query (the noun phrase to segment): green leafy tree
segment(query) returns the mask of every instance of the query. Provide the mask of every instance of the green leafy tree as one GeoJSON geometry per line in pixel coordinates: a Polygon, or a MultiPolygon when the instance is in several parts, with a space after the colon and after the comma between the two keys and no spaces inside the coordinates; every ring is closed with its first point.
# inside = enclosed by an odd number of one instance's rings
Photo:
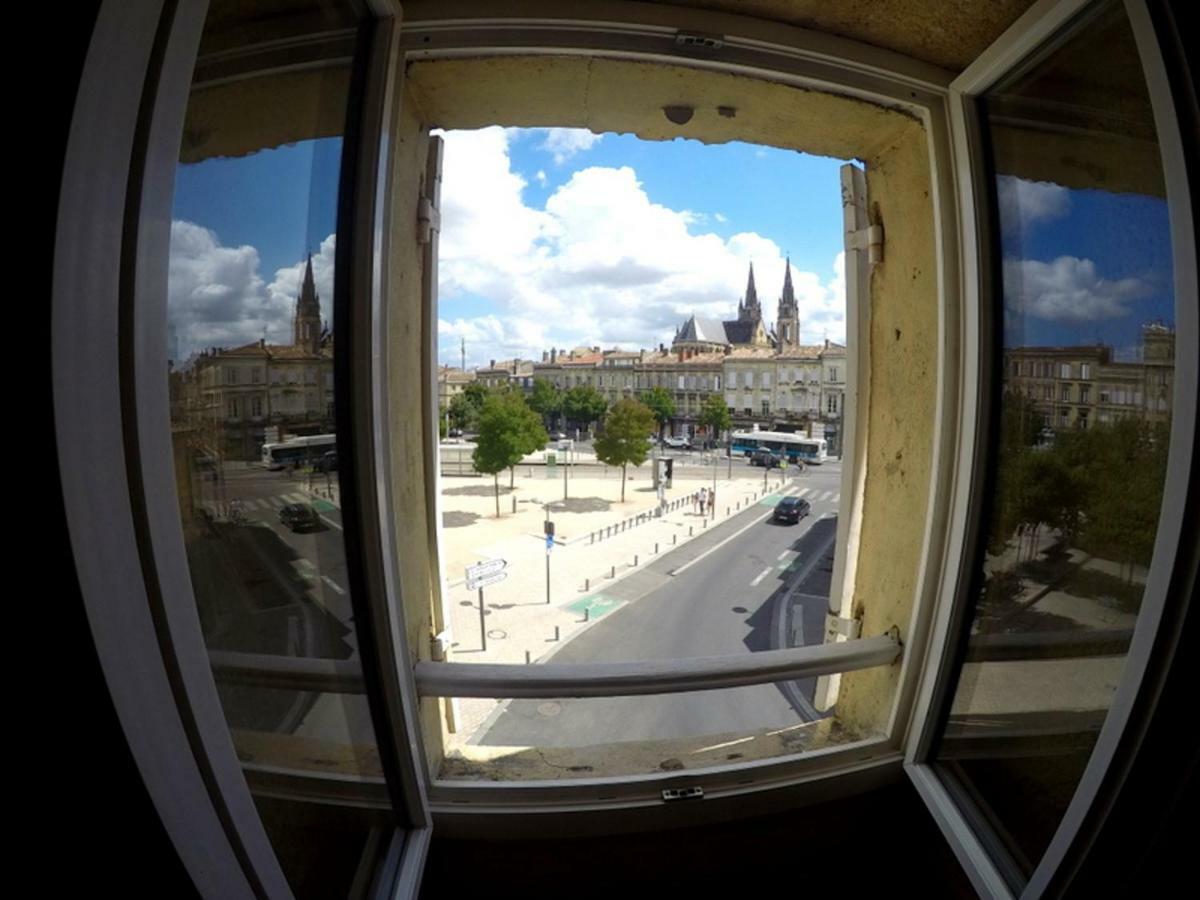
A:
{"type": "Polygon", "coordinates": [[[698,420],[700,424],[710,429],[710,433],[714,441],[719,437],[720,433],[729,429],[733,423],[724,398],[719,394],[712,394],[707,397],[702,405],[698,420]]]}
{"type": "Polygon", "coordinates": [[[485,400],[491,393],[486,386],[478,382],[472,382],[466,386],[462,392],[454,396],[451,400],[449,410],[452,427],[467,430],[476,431],[479,427],[479,420],[485,400]]]}
{"type": "Polygon", "coordinates": [[[538,416],[527,405],[521,395],[515,392],[500,392],[489,395],[485,400],[479,418],[479,432],[472,458],[475,471],[494,476],[496,515],[500,517],[498,473],[506,468],[510,470],[510,488],[514,466],[526,455],[546,443],[546,435],[538,416]]]}
{"type": "Polygon", "coordinates": [[[562,411],[563,403],[563,394],[552,382],[544,378],[535,378],[531,394],[528,400],[529,406],[542,417],[544,423],[552,424],[553,418],[562,411]]]}
{"type": "Polygon", "coordinates": [[[642,403],[631,399],[623,399],[614,404],[605,417],[603,434],[595,440],[595,452],[598,459],[608,465],[622,466],[621,502],[625,502],[625,488],[627,465],[631,463],[639,467],[649,455],[650,443],[648,436],[656,423],[654,413],[642,403]]]}
{"type": "MultiPolygon", "coordinates": [[[[568,419],[587,427],[603,417],[608,407],[607,403],[601,394],[594,388],[588,385],[579,385],[568,390],[563,397],[563,410],[568,419]]],[[[649,428],[653,429],[653,422],[649,428]]]]}
{"type": "Polygon", "coordinates": [[[676,412],[676,407],[672,394],[662,387],[654,387],[643,393],[640,399],[643,404],[652,411],[658,426],[658,432],[660,436],[672,417],[676,412]]]}

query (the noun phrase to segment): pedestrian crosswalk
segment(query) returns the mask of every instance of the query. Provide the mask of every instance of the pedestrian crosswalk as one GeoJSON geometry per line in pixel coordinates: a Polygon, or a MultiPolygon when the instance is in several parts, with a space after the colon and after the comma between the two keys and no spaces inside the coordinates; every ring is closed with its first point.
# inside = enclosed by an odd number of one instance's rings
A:
{"type": "Polygon", "coordinates": [[[796,491],[795,496],[802,497],[812,502],[823,502],[830,501],[835,504],[840,501],[840,492],[830,490],[820,491],[813,488],[804,488],[796,491]]]}

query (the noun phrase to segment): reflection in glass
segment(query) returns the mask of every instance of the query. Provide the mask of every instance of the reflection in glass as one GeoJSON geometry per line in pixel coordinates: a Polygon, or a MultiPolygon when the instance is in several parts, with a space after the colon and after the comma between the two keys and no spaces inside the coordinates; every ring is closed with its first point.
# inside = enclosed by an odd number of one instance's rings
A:
{"type": "Polygon", "coordinates": [[[1016,884],[1028,877],[1046,850],[1083,773],[1120,679],[1151,562],[1167,461],[1174,361],[1171,238],[1151,110],[1131,31],[1119,5],[1106,11],[1026,72],[994,90],[982,104],[994,162],[1002,286],[1000,412],[985,554],[965,659],[937,756],[1002,841],[1012,864],[1009,876],[1016,884]]]}
{"type": "MultiPolygon", "coordinates": [[[[376,742],[361,681],[343,538],[334,418],[333,313],[337,204],[349,73],[347,13],[325,6],[247,23],[233,5],[217,3],[208,18],[187,111],[173,209],[168,294],[171,413],[180,512],[202,632],[214,664],[218,693],[240,760],[250,770],[379,778],[376,742]],[[277,687],[262,676],[283,663],[303,666],[305,659],[339,672],[339,679],[301,678],[277,687]],[[266,45],[285,37],[314,64],[304,70],[271,71],[266,45]],[[342,693],[357,674],[358,693],[342,693]]],[[[305,838],[259,794],[249,781],[269,832],[283,861],[303,858],[295,843],[305,838]]],[[[339,846],[326,871],[352,871],[365,831],[339,846]]],[[[298,896],[321,894],[307,867],[288,866],[298,896]]]]}

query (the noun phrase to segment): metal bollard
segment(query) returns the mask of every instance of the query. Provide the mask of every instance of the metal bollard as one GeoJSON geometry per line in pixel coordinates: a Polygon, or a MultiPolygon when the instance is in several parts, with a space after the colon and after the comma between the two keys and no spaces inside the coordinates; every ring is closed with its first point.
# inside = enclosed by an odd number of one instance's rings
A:
{"type": "Polygon", "coordinates": [[[590,578],[585,578],[585,592],[586,592],[590,590],[590,578]]]}
{"type": "Polygon", "coordinates": [[[728,516],[730,513],[730,509],[727,505],[726,510],[726,515],[728,516]]]}
{"type": "Polygon", "coordinates": [[[689,537],[693,536],[694,530],[694,526],[690,525],[689,526],[689,537]]]}
{"type": "Polygon", "coordinates": [[[588,623],[590,616],[590,607],[585,607],[584,614],[583,623],[588,623]]]}
{"type": "Polygon", "coordinates": [[[702,528],[706,528],[707,526],[707,519],[705,518],[706,519],[702,519],[702,528]]]}
{"type": "Polygon", "coordinates": [[[659,552],[659,545],[656,541],[654,552],[656,556],[659,552]]]}
{"type": "Polygon", "coordinates": [[[677,541],[677,534],[673,534],[672,537],[672,545],[676,545],[677,541]]]}
{"type": "Polygon", "coordinates": [[[638,564],[638,555],[635,554],[633,562],[633,567],[636,567],[638,564]]]}
{"type": "Polygon", "coordinates": [[[555,625],[554,634],[554,641],[560,641],[560,626],[555,625]]]}
{"type": "Polygon", "coordinates": [[[525,654],[525,661],[527,665],[531,662],[530,655],[530,651],[526,649],[525,654]]]}
{"type": "Polygon", "coordinates": [[[512,498],[512,512],[515,513],[517,512],[517,499],[514,494],[512,498]]]}
{"type": "Polygon", "coordinates": [[[610,574],[610,578],[615,578],[615,564],[611,566],[610,574]]]}

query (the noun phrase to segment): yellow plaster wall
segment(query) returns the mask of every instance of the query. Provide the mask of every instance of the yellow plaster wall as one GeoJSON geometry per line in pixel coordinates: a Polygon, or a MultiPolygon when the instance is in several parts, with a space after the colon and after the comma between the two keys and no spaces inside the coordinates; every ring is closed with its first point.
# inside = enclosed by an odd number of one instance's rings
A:
{"type": "MultiPolygon", "coordinates": [[[[424,485],[424,461],[427,450],[421,389],[423,360],[422,273],[422,248],[417,239],[417,208],[422,186],[429,135],[419,117],[410,93],[405,87],[394,134],[395,146],[392,174],[387,318],[388,374],[388,424],[392,454],[392,508],[404,516],[396,529],[400,598],[404,605],[406,634],[413,662],[429,658],[436,577],[426,538],[427,530],[418,526],[435,513],[427,507],[424,485]]],[[[423,700],[420,709],[421,729],[431,767],[436,769],[442,757],[440,700],[423,700]]]]}
{"type": "MultiPolygon", "coordinates": [[[[871,273],[870,396],[861,536],[853,610],[862,616],[862,635],[875,636],[898,624],[902,639],[908,634],[919,574],[930,488],[937,372],[938,310],[935,241],[928,151],[923,129],[914,122],[866,162],[871,221],[882,221],[885,231],[884,258],[871,273]]],[[[880,733],[886,726],[898,683],[899,664],[843,674],[836,716],[849,728],[866,733],[880,733]]]]}

